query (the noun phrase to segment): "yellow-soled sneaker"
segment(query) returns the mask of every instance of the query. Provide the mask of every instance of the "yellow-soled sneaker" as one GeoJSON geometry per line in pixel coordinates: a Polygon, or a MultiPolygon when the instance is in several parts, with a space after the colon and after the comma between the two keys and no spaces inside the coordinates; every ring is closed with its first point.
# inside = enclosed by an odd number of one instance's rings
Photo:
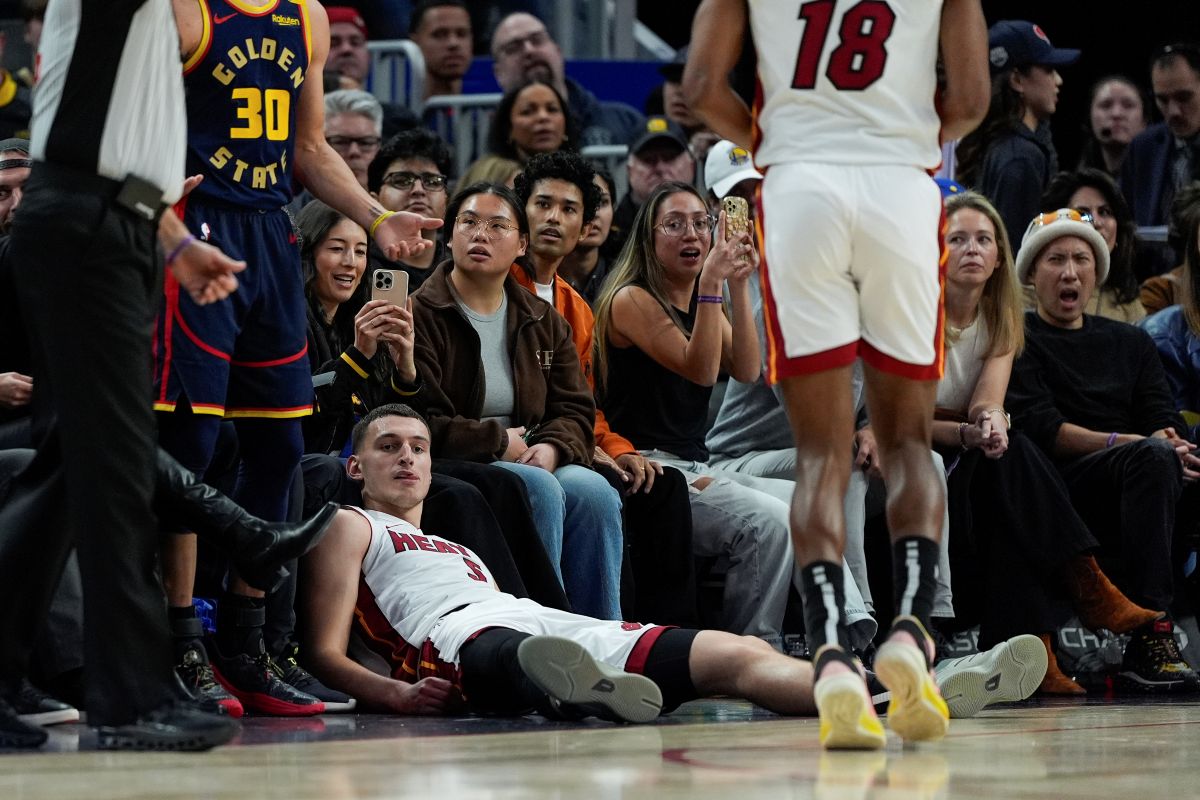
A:
{"type": "Polygon", "coordinates": [[[948,729],[949,711],[930,670],[929,663],[933,647],[929,636],[918,620],[908,616],[896,618],[892,630],[906,632],[925,648],[925,652],[910,644],[889,639],[879,648],[874,664],[874,669],[878,677],[891,693],[887,715],[889,727],[906,741],[932,741],[942,738],[948,729]]]}
{"type": "Polygon", "coordinates": [[[827,658],[836,660],[846,665],[848,671],[836,671],[832,674],[823,674],[815,681],[814,698],[820,720],[819,739],[823,749],[879,750],[886,744],[886,735],[872,704],[864,679],[854,663],[838,647],[826,645],[818,653],[813,664],[818,664],[827,658]]]}

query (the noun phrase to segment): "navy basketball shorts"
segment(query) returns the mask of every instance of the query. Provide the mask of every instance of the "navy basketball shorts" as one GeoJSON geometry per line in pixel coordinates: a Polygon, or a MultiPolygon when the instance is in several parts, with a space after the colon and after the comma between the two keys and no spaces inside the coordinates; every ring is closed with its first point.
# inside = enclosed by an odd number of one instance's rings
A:
{"type": "Polygon", "coordinates": [[[194,413],[237,418],[295,418],[312,412],[313,392],[307,353],[307,320],[299,244],[290,218],[282,209],[263,211],[220,206],[193,199],[181,201],[185,224],[197,238],[210,242],[232,258],[245,261],[248,267],[238,275],[239,289],[225,300],[203,306],[197,305],[168,269],[154,337],[155,411],[174,411],[178,405],[189,404],[194,413]]]}

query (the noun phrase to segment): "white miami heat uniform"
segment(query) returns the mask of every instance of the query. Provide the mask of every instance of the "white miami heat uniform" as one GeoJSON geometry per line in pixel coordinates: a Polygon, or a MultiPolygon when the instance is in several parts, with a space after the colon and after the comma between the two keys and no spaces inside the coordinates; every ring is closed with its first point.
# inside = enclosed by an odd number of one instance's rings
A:
{"type": "Polygon", "coordinates": [[[929,173],[940,163],[939,120],[934,104],[941,0],[748,0],[750,30],[758,55],[758,94],[755,105],[755,163],[765,174],[758,195],[769,380],[844,366],[859,356],[880,369],[914,379],[936,380],[942,373],[942,326],[941,198],[929,173]]]}
{"type": "Polygon", "coordinates": [[[449,540],[426,534],[406,521],[381,512],[350,507],[371,522],[371,540],[362,564],[362,574],[355,616],[368,645],[390,662],[394,678],[411,682],[430,674],[456,681],[459,649],[484,629],[499,627],[536,635],[563,636],[581,644],[597,661],[639,674],[650,649],[665,627],[617,621],[604,621],[544,607],[531,600],[500,592],[491,573],[473,551],[449,540]]]}

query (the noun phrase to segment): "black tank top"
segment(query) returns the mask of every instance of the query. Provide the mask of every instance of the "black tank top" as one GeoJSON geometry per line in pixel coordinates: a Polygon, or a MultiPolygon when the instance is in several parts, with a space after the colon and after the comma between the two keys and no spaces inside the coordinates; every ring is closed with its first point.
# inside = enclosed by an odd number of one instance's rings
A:
{"type": "MultiPolygon", "coordinates": [[[[704,445],[709,400],[713,388],[697,384],[662,366],[636,346],[618,348],[609,339],[606,389],[601,404],[612,429],[628,439],[640,450],[661,449],[688,460],[706,462],[709,454],[704,445]]],[[[687,313],[675,309],[689,337],[695,320],[696,302],[694,295],[687,313]]]]}

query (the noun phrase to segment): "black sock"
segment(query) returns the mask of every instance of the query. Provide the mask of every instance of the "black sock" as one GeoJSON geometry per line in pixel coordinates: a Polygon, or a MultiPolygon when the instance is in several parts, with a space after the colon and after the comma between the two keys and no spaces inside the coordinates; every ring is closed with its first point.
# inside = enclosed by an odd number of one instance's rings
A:
{"type": "Polygon", "coordinates": [[[531,635],[504,628],[492,628],[483,632],[461,647],[459,655],[463,693],[474,712],[508,716],[520,715],[531,709],[542,711],[548,704],[547,696],[530,681],[519,664],[517,650],[521,642],[531,635]]]}
{"type": "Polygon", "coordinates": [[[930,619],[936,587],[936,574],[940,551],[939,543],[925,537],[911,536],[896,540],[893,544],[893,581],[896,615],[909,615],[918,619],[927,631],[931,628],[930,619]]]}
{"type": "Polygon", "coordinates": [[[265,652],[263,629],[266,615],[265,598],[258,598],[227,592],[218,604],[216,641],[223,656],[232,656],[240,653],[255,656],[265,652]]]}
{"type": "Polygon", "coordinates": [[[850,647],[848,631],[844,614],[845,600],[842,565],[826,561],[815,561],[801,568],[802,599],[806,634],[810,649],[815,654],[818,649],[826,644],[839,645],[849,653],[850,647]]]}
{"type": "Polygon", "coordinates": [[[184,607],[168,606],[168,613],[169,626],[175,651],[177,662],[181,663],[186,651],[197,646],[195,642],[203,637],[203,624],[197,613],[195,606],[190,604],[184,607]]]}

